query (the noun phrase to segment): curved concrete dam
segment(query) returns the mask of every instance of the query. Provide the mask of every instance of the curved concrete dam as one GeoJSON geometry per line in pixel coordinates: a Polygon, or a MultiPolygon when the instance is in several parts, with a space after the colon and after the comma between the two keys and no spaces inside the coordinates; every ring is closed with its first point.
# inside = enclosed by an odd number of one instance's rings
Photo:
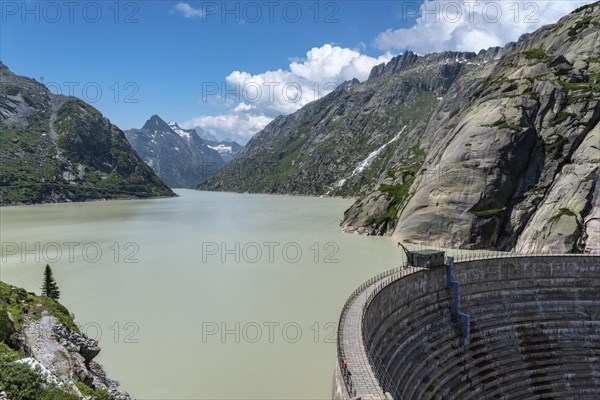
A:
{"type": "Polygon", "coordinates": [[[334,399],[384,399],[407,400],[442,399],[600,399],[600,257],[588,255],[540,255],[468,260],[430,269],[411,267],[403,267],[375,277],[361,286],[351,295],[342,312],[338,332],[338,354],[335,370],[333,394],[334,399]]]}

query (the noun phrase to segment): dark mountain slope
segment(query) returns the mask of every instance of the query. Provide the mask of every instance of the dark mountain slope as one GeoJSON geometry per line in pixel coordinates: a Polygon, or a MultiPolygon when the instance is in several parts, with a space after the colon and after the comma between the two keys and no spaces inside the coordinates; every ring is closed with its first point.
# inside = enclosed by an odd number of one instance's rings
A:
{"type": "Polygon", "coordinates": [[[76,98],[54,95],[43,85],[32,79],[15,75],[0,62],[0,191],[2,204],[18,204],[122,198],[142,198],[175,195],[142,161],[128,143],[123,132],[91,106],[76,98]]]}

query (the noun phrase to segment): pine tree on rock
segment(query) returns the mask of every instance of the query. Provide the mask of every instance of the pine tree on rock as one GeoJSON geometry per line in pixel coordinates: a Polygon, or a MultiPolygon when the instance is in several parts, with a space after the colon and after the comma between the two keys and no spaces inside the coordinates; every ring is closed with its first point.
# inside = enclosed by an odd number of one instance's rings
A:
{"type": "Polygon", "coordinates": [[[42,295],[54,300],[58,300],[60,296],[60,292],[57,284],[54,279],[51,267],[47,264],[45,268],[43,284],[41,288],[42,290],[42,295]]]}

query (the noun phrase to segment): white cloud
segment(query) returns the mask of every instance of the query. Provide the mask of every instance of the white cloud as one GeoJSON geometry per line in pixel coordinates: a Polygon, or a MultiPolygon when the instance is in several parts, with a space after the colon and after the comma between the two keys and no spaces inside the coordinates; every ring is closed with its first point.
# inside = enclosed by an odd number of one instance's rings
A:
{"type": "Polygon", "coordinates": [[[220,93],[215,96],[222,104],[231,106],[232,96],[236,105],[234,110],[218,116],[205,116],[194,118],[184,124],[189,127],[199,126],[221,138],[229,136],[246,142],[251,136],[261,129],[277,115],[293,113],[305,105],[331,92],[342,82],[353,79],[365,80],[374,66],[389,61],[392,57],[389,53],[376,58],[365,55],[356,50],[326,44],[308,51],[305,58],[292,60],[287,69],[279,69],[256,74],[240,71],[234,71],[225,78],[228,87],[226,93],[220,93]]]}
{"type": "Polygon", "coordinates": [[[253,75],[247,72],[235,71],[226,77],[227,84],[236,92],[236,100],[252,105],[258,111],[273,117],[277,115],[292,113],[310,102],[318,99],[334,90],[340,83],[355,78],[362,81],[366,79],[374,66],[390,60],[392,56],[388,54],[375,58],[362,54],[355,50],[326,44],[320,47],[313,48],[307,52],[304,59],[291,61],[288,69],[282,70],[268,71],[253,75]]]}
{"type": "Polygon", "coordinates": [[[188,4],[186,3],[179,3],[175,5],[174,9],[182,13],[185,18],[190,18],[190,19],[202,17],[204,16],[204,14],[203,10],[199,9],[195,9],[188,4]]]}
{"type": "Polygon", "coordinates": [[[240,103],[235,107],[234,112],[242,112],[251,110],[255,108],[255,106],[250,105],[243,102],[241,103],[240,103]]]}
{"type": "Polygon", "coordinates": [[[229,113],[225,114],[212,116],[203,116],[195,117],[190,120],[186,121],[181,124],[182,127],[188,129],[199,127],[215,136],[220,140],[229,139],[235,140],[243,144],[247,142],[253,134],[264,128],[273,118],[262,115],[254,115],[246,113],[229,113]]]}
{"type": "Polygon", "coordinates": [[[386,55],[375,58],[362,54],[355,50],[326,44],[318,48],[314,48],[307,52],[305,60],[292,62],[290,65],[290,72],[303,79],[316,82],[331,81],[338,83],[355,78],[362,81],[366,79],[374,66],[387,61],[392,57],[386,55]]]}
{"type": "Polygon", "coordinates": [[[502,46],[511,41],[516,41],[522,34],[531,32],[546,24],[554,23],[563,16],[581,6],[592,2],[594,0],[551,1],[518,1],[464,0],[460,1],[426,0],[420,7],[419,15],[416,16],[416,24],[410,28],[388,29],[377,36],[374,43],[377,48],[388,51],[408,49],[423,54],[442,50],[476,51],[494,46],[502,46]]]}

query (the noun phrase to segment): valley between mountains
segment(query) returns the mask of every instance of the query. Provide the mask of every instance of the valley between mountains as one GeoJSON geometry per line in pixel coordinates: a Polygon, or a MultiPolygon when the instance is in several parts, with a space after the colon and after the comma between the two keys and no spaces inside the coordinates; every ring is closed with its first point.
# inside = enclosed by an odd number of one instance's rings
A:
{"type": "Polygon", "coordinates": [[[242,147],[237,142],[218,140],[200,129],[185,129],[154,114],[141,128],[122,131],[89,105],[78,99],[54,95],[37,81],[13,74],[6,66],[0,64],[1,190],[2,205],[126,198],[148,198],[174,195],[170,188],[191,187],[202,190],[301,195],[354,197],[357,201],[343,214],[342,230],[367,235],[387,235],[401,241],[450,247],[549,252],[600,252],[600,189],[598,184],[600,153],[600,5],[596,2],[575,11],[555,23],[523,37],[518,42],[473,53],[447,52],[420,55],[408,51],[373,69],[367,81],[345,81],[332,92],[289,115],[279,116],[242,147]]]}

